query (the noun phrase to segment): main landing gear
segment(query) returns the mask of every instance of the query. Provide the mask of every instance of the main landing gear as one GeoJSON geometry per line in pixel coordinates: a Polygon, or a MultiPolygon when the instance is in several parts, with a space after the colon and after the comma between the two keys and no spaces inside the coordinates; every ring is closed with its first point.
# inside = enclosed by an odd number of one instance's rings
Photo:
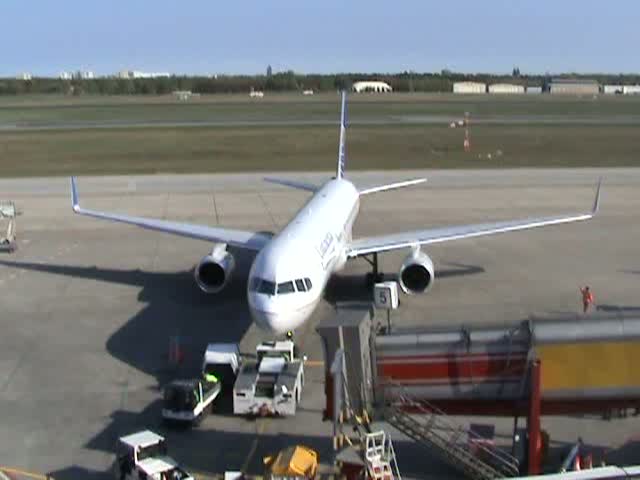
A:
{"type": "Polygon", "coordinates": [[[378,265],[378,255],[376,252],[373,253],[362,257],[372,266],[372,271],[367,273],[365,277],[366,286],[369,288],[373,288],[373,285],[384,280],[384,273],[379,272],[378,265]]]}

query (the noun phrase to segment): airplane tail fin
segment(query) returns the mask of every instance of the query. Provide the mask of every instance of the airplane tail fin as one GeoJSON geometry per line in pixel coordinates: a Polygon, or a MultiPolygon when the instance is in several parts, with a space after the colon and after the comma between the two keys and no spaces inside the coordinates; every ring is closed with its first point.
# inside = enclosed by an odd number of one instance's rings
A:
{"type": "Polygon", "coordinates": [[[342,90],[341,107],[340,133],[339,146],[338,159],[336,173],[336,178],[340,179],[344,177],[346,154],[345,148],[346,136],[347,113],[346,108],[346,90],[342,90]]]}

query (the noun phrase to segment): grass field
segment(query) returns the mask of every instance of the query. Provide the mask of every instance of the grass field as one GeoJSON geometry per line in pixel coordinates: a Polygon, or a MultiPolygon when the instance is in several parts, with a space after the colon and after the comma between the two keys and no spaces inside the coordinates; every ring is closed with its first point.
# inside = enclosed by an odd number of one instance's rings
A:
{"type": "MultiPolygon", "coordinates": [[[[256,102],[240,96],[205,97],[186,103],[178,103],[167,97],[98,98],[34,97],[3,99],[0,103],[0,125],[44,125],[46,129],[34,131],[0,130],[0,176],[10,176],[176,172],[216,172],[270,170],[331,170],[337,153],[337,125],[268,125],[272,121],[337,121],[339,104],[336,95],[319,95],[309,99],[290,95],[276,95],[256,102]],[[85,128],[102,123],[135,122],[197,122],[202,121],[259,122],[251,126],[129,127],[105,129],[85,128]],[[46,130],[47,126],[62,125],[66,123],[78,124],[82,129],[46,130]]],[[[351,127],[348,134],[348,169],[366,169],[494,167],[628,166],[639,165],[636,154],[640,149],[640,99],[615,97],[593,99],[538,97],[509,97],[433,95],[394,95],[385,96],[352,96],[350,108],[351,127]],[[465,153],[462,148],[463,130],[448,128],[447,116],[461,117],[464,111],[470,111],[473,118],[498,119],[497,123],[478,123],[471,127],[472,153],[465,153]],[[431,123],[420,123],[420,115],[443,117],[431,123]],[[365,120],[389,120],[389,125],[368,125],[365,120]],[[397,118],[418,118],[417,122],[404,123],[397,118]],[[523,119],[525,123],[514,123],[511,117],[523,119]],[[547,124],[549,117],[563,122],[547,124]]]]}

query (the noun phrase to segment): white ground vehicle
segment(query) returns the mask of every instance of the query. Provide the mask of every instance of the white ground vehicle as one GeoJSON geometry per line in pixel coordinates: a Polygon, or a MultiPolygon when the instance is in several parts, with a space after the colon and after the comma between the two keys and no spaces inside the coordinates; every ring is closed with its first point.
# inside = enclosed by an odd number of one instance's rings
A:
{"type": "Polygon", "coordinates": [[[0,201],[0,228],[3,233],[0,239],[0,252],[6,252],[11,253],[15,251],[17,247],[16,236],[16,228],[15,224],[16,210],[15,206],[13,202],[0,201]],[[5,227],[5,219],[6,221],[6,230],[5,227]]]}
{"type": "Polygon", "coordinates": [[[146,430],[123,437],[119,439],[116,457],[113,467],[114,477],[118,480],[138,480],[142,479],[159,480],[194,480],[194,477],[178,466],[174,460],[167,456],[166,441],[163,437],[153,432],[146,430]]]}
{"type": "Polygon", "coordinates": [[[165,387],[162,414],[163,420],[192,423],[198,423],[207,413],[213,409],[214,400],[218,397],[222,389],[221,383],[217,381],[213,382],[197,379],[189,380],[175,380],[165,387]]]}
{"type": "Polygon", "coordinates": [[[304,383],[304,360],[296,358],[294,341],[288,341],[264,342],[257,346],[257,360],[245,360],[242,364],[233,389],[233,404],[234,414],[247,415],[245,414],[295,415],[297,406],[300,400],[304,383]]]}
{"type": "Polygon", "coordinates": [[[212,343],[208,345],[203,358],[202,373],[204,379],[214,381],[221,384],[223,391],[231,390],[235,382],[238,371],[240,367],[241,359],[238,345],[229,343],[212,343]]]}

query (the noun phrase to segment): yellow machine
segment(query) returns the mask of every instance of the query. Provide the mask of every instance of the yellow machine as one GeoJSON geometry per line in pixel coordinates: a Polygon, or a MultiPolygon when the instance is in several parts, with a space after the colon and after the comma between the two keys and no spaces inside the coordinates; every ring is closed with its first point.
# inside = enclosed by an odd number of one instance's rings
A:
{"type": "Polygon", "coordinates": [[[313,449],[298,445],[289,447],[279,452],[277,455],[264,457],[263,462],[266,468],[265,477],[272,480],[296,478],[310,480],[315,478],[318,466],[318,454],[313,449]]]}

